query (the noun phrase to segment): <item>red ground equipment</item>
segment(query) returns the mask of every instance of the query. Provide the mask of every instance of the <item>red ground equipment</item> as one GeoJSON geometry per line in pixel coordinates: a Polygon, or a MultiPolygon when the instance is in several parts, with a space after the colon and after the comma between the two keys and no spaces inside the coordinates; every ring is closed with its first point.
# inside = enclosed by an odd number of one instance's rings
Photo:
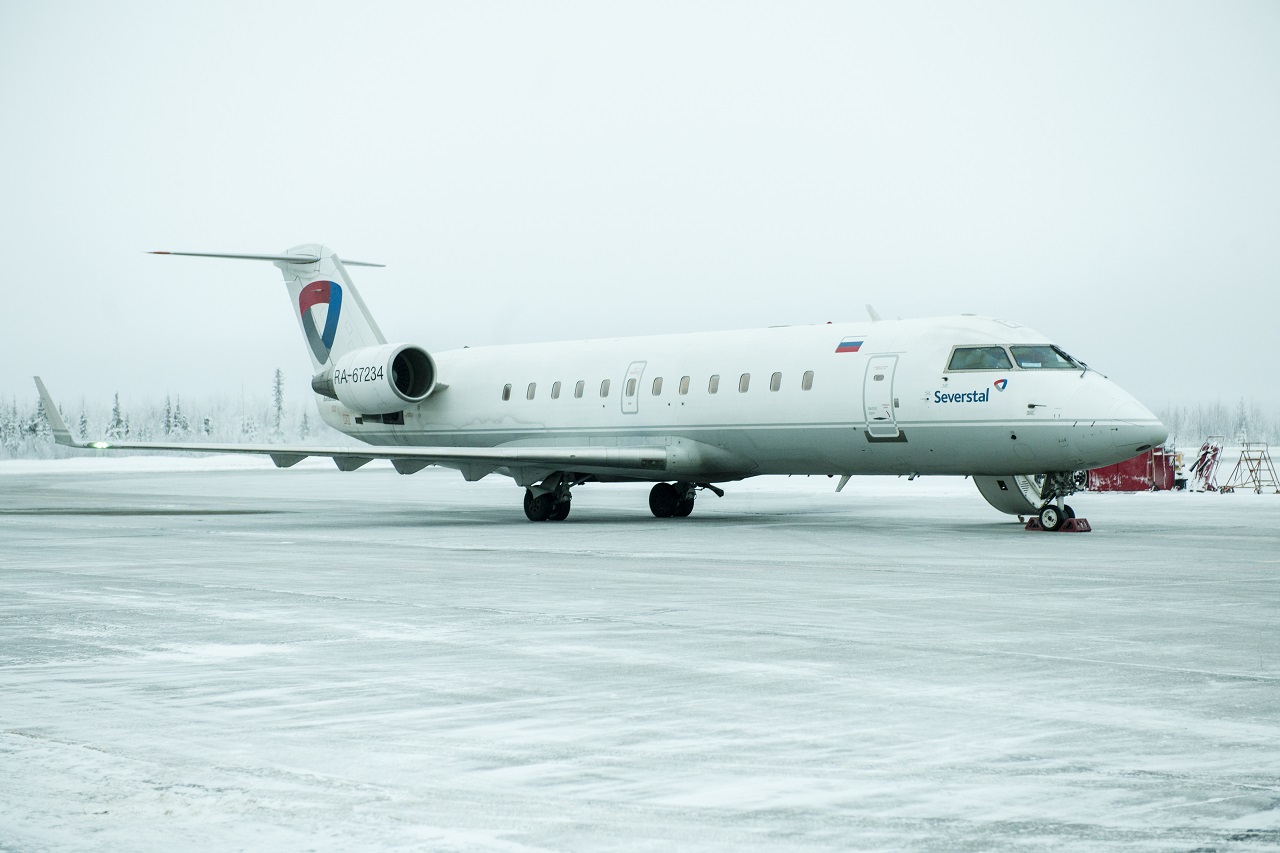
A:
{"type": "MultiPolygon", "coordinates": [[[[1072,517],[1064,520],[1057,532],[1091,532],[1092,529],[1087,519],[1072,517]]],[[[1030,531],[1045,531],[1047,530],[1039,521],[1038,517],[1033,517],[1025,523],[1024,529],[1030,531]]]]}
{"type": "Polygon", "coordinates": [[[1220,435],[1211,435],[1206,440],[1199,451],[1196,462],[1192,465],[1192,481],[1191,488],[1196,491],[1218,491],[1216,475],[1218,465],[1220,464],[1225,437],[1220,435]]]}
{"type": "Polygon", "coordinates": [[[1126,461],[1088,471],[1088,491],[1125,491],[1130,492],[1172,490],[1175,484],[1175,461],[1173,452],[1162,447],[1153,448],[1126,461]]]}

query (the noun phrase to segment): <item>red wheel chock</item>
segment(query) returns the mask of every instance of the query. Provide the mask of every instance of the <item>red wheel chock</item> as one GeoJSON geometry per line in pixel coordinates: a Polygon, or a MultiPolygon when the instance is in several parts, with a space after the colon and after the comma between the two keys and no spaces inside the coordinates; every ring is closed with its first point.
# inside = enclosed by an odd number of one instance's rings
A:
{"type": "Polygon", "coordinates": [[[1028,531],[1051,532],[1078,532],[1080,533],[1091,532],[1092,529],[1087,519],[1083,518],[1069,518],[1064,520],[1062,525],[1058,531],[1049,531],[1041,525],[1037,516],[1032,516],[1025,525],[1024,529],[1028,531]]]}

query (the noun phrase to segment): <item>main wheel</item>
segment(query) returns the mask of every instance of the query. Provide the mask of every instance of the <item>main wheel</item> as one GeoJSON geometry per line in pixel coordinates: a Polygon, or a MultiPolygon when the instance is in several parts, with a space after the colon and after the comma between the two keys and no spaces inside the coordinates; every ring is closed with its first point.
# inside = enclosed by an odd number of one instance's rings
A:
{"type": "Polygon", "coordinates": [[[663,482],[656,484],[651,490],[649,498],[649,506],[654,516],[661,518],[671,517],[675,515],[681,502],[680,494],[672,484],[663,482]]]}
{"type": "Polygon", "coordinates": [[[548,520],[557,521],[561,521],[565,519],[569,516],[571,507],[571,500],[563,500],[555,504],[548,520]]]}
{"type": "Polygon", "coordinates": [[[524,500],[524,510],[527,517],[530,521],[545,521],[551,517],[555,507],[553,494],[548,493],[535,497],[530,489],[526,489],[526,494],[524,500]]]}
{"type": "Polygon", "coordinates": [[[694,508],[695,500],[692,496],[679,502],[673,514],[676,517],[686,517],[690,515],[694,508]]]}
{"type": "Polygon", "coordinates": [[[1064,505],[1063,510],[1064,515],[1065,519],[1072,519],[1076,518],[1076,514],[1073,508],[1069,505],[1064,505]]]}
{"type": "Polygon", "coordinates": [[[1039,521],[1042,528],[1049,531],[1056,531],[1060,529],[1064,522],[1064,515],[1055,504],[1048,504],[1041,509],[1039,513],[1039,521]]]}

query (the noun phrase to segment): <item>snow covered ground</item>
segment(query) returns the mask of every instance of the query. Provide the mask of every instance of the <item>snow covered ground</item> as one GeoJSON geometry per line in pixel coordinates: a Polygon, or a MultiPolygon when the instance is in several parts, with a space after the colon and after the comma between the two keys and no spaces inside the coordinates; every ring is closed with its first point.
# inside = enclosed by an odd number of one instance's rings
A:
{"type": "Polygon", "coordinates": [[[633,850],[637,849],[1274,850],[1280,843],[1280,495],[1080,494],[1071,503],[1094,524],[1093,534],[1032,534],[989,508],[965,480],[856,479],[838,496],[828,479],[768,479],[731,486],[723,500],[703,494],[691,519],[652,519],[643,486],[583,486],[566,523],[527,523],[512,483],[495,477],[472,485],[443,470],[402,477],[379,465],[342,475],[320,461],[279,472],[262,460],[130,458],[0,463],[0,849],[234,849],[633,850]]]}

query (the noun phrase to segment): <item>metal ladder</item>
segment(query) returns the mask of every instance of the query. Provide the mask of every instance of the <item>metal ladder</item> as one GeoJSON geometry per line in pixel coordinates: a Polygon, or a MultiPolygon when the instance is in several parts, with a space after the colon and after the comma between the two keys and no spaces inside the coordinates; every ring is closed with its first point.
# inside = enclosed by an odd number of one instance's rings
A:
{"type": "Polygon", "coordinates": [[[1277,478],[1276,470],[1271,459],[1267,442],[1245,442],[1238,461],[1227,481],[1221,488],[1221,493],[1228,493],[1240,488],[1252,488],[1255,493],[1261,493],[1264,488],[1271,488],[1275,493],[1280,494],[1280,482],[1277,478]]]}

